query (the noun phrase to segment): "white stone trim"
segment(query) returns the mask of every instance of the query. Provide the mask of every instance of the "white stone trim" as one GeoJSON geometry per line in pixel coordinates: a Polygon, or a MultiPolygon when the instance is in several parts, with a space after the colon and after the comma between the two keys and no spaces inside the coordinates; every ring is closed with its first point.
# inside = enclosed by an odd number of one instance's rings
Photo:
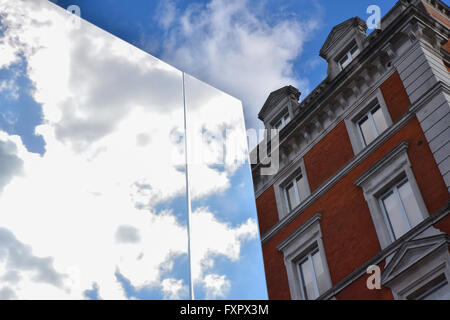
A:
{"type": "MultiPolygon", "coordinates": [[[[285,171],[289,170],[294,166],[318,143],[334,129],[365,99],[361,98],[356,102],[350,104],[348,108],[345,105],[344,109],[334,110],[333,115],[334,119],[317,137],[311,138],[307,145],[304,147],[302,146],[300,151],[293,156],[293,159],[286,164],[280,163],[280,170],[276,175],[270,176],[265,176],[264,182],[255,186],[255,197],[257,198],[262,195],[265,191],[278,181],[285,171]]],[[[383,75],[376,79],[367,91],[371,95],[394,73],[395,69],[391,69],[382,74],[383,75]]],[[[278,146],[284,145],[287,141],[289,137],[280,140],[278,146]]],[[[252,167],[252,171],[258,170],[261,168],[258,166],[252,167]]],[[[363,150],[365,152],[369,147],[363,150]]],[[[291,122],[296,120],[292,119],[291,122]]],[[[299,124],[300,127],[303,124],[299,124]]]]}
{"type": "Polygon", "coordinates": [[[300,300],[304,299],[301,287],[301,281],[299,278],[297,263],[303,258],[312,250],[317,249],[319,251],[323,265],[327,289],[327,290],[331,288],[332,284],[323,244],[320,223],[322,216],[319,212],[312,217],[303,225],[295,231],[281,243],[277,247],[278,250],[282,252],[284,256],[284,260],[287,272],[289,285],[292,300],[300,300]]]}
{"type": "Polygon", "coordinates": [[[429,216],[428,211],[423,200],[413,173],[411,169],[411,164],[407,154],[408,145],[406,142],[402,142],[388,154],[379,161],[356,180],[355,184],[362,187],[376,231],[380,244],[383,249],[390,245],[393,241],[391,234],[378,198],[389,188],[396,182],[403,178],[407,178],[413,191],[415,197],[424,220],[429,216]]]}
{"type": "MultiPolygon", "coordinates": [[[[305,196],[305,199],[309,197],[311,193],[307,173],[303,159],[301,159],[298,161],[296,166],[290,166],[289,170],[285,171],[280,175],[278,179],[274,184],[274,189],[276,201],[279,220],[281,220],[292,212],[289,208],[286,198],[285,193],[285,188],[289,182],[297,176],[300,172],[305,180],[305,185],[307,193],[305,196]]],[[[296,207],[292,210],[295,211],[296,207]]],[[[299,203],[301,204],[303,201],[299,203]]]]}
{"type": "Polygon", "coordinates": [[[437,235],[420,239],[415,239],[408,242],[398,251],[386,268],[382,276],[382,284],[391,288],[396,299],[401,300],[408,300],[425,286],[437,278],[443,276],[450,284],[450,262],[449,247],[444,234],[440,234],[436,231],[437,235]]]}
{"type": "Polygon", "coordinates": [[[434,225],[449,215],[450,211],[448,203],[446,206],[442,208],[413,229],[409,231],[406,235],[378,253],[378,254],[369,260],[360,267],[354,271],[348,276],[338,283],[332,288],[322,295],[319,299],[324,300],[335,298],[337,294],[358,279],[365,275],[368,267],[372,265],[377,265],[388,259],[399,250],[409,241],[423,234],[429,234],[431,230],[432,235],[436,235],[436,232],[433,232],[433,224],[434,225]]]}
{"type": "Polygon", "coordinates": [[[407,113],[397,122],[379,137],[378,137],[374,143],[369,146],[362,152],[356,156],[340,170],[323,184],[311,193],[310,197],[303,202],[302,205],[281,220],[266,233],[262,235],[261,242],[264,244],[278,232],[293,220],[315,201],[318,199],[336,184],[343,177],[351,171],[365,159],[375,150],[386,141],[412,119],[413,115],[412,113],[407,113]]]}
{"type": "MultiPolygon", "coordinates": [[[[367,147],[363,141],[361,135],[360,130],[357,123],[363,115],[369,112],[373,106],[377,103],[380,107],[387,124],[388,128],[392,126],[393,122],[388,109],[385,102],[383,95],[380,88],[378,88],[373,92],[367,96],[367,98],[357,105],[346,117],[344,121],[347,129],[352,147],[355,155],[359,153],[367,147]]],[[[379,133],[380,136],[383,133],[379,133]]]]}

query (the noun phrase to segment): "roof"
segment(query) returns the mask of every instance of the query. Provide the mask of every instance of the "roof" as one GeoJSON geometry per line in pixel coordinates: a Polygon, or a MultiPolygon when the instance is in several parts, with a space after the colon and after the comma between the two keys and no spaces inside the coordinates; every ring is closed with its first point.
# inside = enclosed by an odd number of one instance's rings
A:
{"type": "Polygon", "coordinates": [[[295,96],[297,100],[299,99],[301,94],[299,90],[293,86],[289,85],[272,92],[268,97],[261,110],[258,115],[259,120],[263,120],[265,115],[269,113],[271,109],[277,106],[279,102],[281,102],[284,98],[288,96],[293,95],[295,96]]]}
{"type": "Polygon", "coordinates": [[[326,60],[326,53],[333,44],[340,39],[349,32],[349,30],[355,27],[359,26],[366,30],[367,28],[365,21],[358,17],[353,17],[337,25],[332,29],[320,51],[320,56],[326,60]]]}

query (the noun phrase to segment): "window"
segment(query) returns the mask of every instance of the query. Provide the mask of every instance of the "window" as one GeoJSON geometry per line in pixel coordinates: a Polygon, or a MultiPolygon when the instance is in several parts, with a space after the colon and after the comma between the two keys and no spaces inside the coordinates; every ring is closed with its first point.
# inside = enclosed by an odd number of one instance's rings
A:
{"type": "Polygon", "coordinates": [[[295,300],[313,300],[319,297],[332,287],[332,284],[323,244],[320,223],[322,217],[322,213],[316,213],[278,245],[277,249],[283,253],[288,279],[291,298],[295,300]]]}
{"type": "Polygon", "coordinates": [[[345,122],[354,153],[356,155],[365,150],[368,145],[373,145],[379,136],[386,132],[393,123],[382,93],[380,89],[376,88],[363,100],[358,104],[355,105],[345,118],[345,122]]]}
{"type": "Polygon", "coordinates": [[[383,132],[389,127],[383,113],[382,109],[378,103],[374,107],[357,122],[359,130],[364,146],[369,145],[373,141],[383,132]]]}
{"type": "Polygon", "coordinates": [[[285,188],[285,195],[289,211],[291,211],[297,207],[300,203],[306,199],[307,195],[309,195],[309,190],[306,185],[306,180],[300,172],[293,180],[289,182],[285,188]]]}
{"type": "Polygon", "coordinates": [[[429,216],[428,212],[415,179],[407,153],[408,147],[408,142],[403,141],[359,177],[354,183],[363,189],[365,199],[367,202],[369,209],[380,243],[382,249],[384,249],[420,223],[429,216]]]}
{"type": "Polygon", "coordinates": [[[309,197],[311,193],[308,181],[307,173],[303,159],[299,159],[286,169],[283,172],[274,183],[274,187],[278,216],[280,220],[297,210],[301,208],[309,197]]]}
{"type": "Polygon", "coordinates": [[[339,59],[339,65],[341,69],[342,70],[351,63],[358,54],[359,53],[359,49],[355,42],[352,48],[343,55],[341,59],[339,59]]]}
{"type": "Polygon", "coordinates": [[[283,129],[290,121],[290,116],[288,111],[285,111],[282,115],[280,119],[274,123],[273,128],[279,130],[283,129]]]}
{"type": "Polygon", "coordinates": [[[323,289],[327,288],[327,280],[325,276],[325,272],[320,253],[318,249],[316,249],[310,253],[302,260],[298,264],[299,279],[300,279],[303,298],[305,300],[310,300],[317,299],[325,290],[323,289]]]}
{"type": "Polygon", "coordinates": [[[419,205],[415,197],[408,179],[404,179],[387,192],[380,197],[381,206],[383,210],[385,218],[389,227],[392,239],[395,240],[399,238],[415,226],[419,224],[423,219],[419,205]]]}

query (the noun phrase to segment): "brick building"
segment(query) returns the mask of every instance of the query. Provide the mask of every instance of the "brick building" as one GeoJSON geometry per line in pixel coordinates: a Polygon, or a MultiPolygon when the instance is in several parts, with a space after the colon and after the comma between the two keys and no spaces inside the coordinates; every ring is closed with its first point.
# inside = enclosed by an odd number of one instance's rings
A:
{"type": "Polygon", "coordinates": [[[268,145],[269,157],[260,156],[252,167],[269,299],[450,299],[449,212],[450,164],[450,41],[449,7],[439,0],[401,0],[381,20],[381,29],[367,34],[367,24],[359,18],[352,18],[333,28],[320,52],[320,56],[328,62],[328,77],[299,104],[300,91],[290,85],[270,94],[259,115],[267,129],[279,129],[269,145],[266,139],[252,153],[252,157],[268,145]],[[261,170],[273,159],[276,150],[279,154],[279,169],[276,174],[264,175],[261,170]],[[376,284],[376,266],[380,271],[381,288],[369,289],[367,282],[376,284]]]}

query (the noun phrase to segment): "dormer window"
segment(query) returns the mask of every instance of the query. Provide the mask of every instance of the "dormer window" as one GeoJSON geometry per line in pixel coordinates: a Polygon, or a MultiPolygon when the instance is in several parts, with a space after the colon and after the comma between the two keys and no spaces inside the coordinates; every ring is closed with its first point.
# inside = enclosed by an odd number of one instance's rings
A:
{"type": "Polygon", "coordinates": [[[330,81],[334,78],[345,68],[352,62],[361,51],[363,49],[366,42],[367,25],[365,21],[358,17],[354,17],[336,26],[332,29],[320,51],[320,56],[326,60],[328,64],[327,74],[330,81]]]}
{"type": "Polygon", "coordinates": [[[282,130],[292,119],[293,115],[295,115],[298,107],[298,103],[301,93],[294,86],[286,86],[284,87],[272,92],[267,99],[257,117],[263,122],[266,129],[282,130]]]}
{"type": "Polygon", "coordinates": [[[359,49],[356,43],[354,43],[350,50],[349,50],[340,58],[338,62],[341,69],[342,70],[351,63],[354,59],[359,53],[359,49]]]}
{"type": "Polygon", "coordinates": [[[283,129],[290,121],[291,119],[288,110],[285,110],[282,114],[280,118],[273,124],[273,128],[279,130],[283,129]]]}

